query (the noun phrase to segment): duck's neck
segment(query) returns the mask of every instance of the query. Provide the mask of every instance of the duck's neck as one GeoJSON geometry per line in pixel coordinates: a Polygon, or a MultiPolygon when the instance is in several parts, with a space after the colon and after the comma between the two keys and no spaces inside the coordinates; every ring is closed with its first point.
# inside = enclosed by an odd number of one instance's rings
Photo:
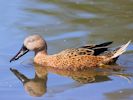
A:
{"type": "Polygon", "coordinates": [[[35,56],[40,55],[47,55],[47,51],[45,50],[40,50],[38,51],[39,50],[35,51],[35,56]]]}
{"type": "Polygon", "coordinates": [[[44,60],[45,61],[44,59],[48,57],[46,56],[48,56],[46,51],[44,50],[39,51],[37,52],[36,50],[34,60],[35,63],[40,65],[41,67],[44,60]]]}

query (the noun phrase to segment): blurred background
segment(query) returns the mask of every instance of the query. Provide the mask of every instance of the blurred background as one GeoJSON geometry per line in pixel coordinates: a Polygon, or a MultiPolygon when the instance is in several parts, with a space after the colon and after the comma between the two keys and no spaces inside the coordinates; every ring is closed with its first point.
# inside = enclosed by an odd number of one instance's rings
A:
{"type": "MultiPolygon", "coordinates": [[[[46,40],[48,44],[48,50],[49,54],[56,53],[66,48],[78,47],[90,43],[101,43],[107,41],[114,41],[113,47],[118,46],[130,40],[133,40],[133,0],[0,0],[0,34],[1,32],[0,41],[0,99],[8,100],[11,99],[23,99],[27,100],[35,98],[26,94],[21,83],[17,79],[9,70],[10,67],[16,68],[30,77],[34,77],[34,69],[29,60],[33,57],[33,53],[29,53],[18,61],[14,63],[9,63],[10,58],[18,51],[23,43],[24,38],[29,35],[34,34],[39,34],[43,36],[46,40]]],[[[73,88],[73,80],[68,78],[57,75],[51,73],[48,76],[48,89],[48,93],[42,97],[37,99],[56,100],[88,100],[88,98],[95,100],[133,100],[133,83],[130,84],[126,81],[120,78],[111,76],[112,80],[107,82],[91,84],[87,84],[82,86],[73,88]],[[65,88],[59,87],[65,84],[71,84],[65,88]]],[[[133,46],[132,42],[128,48],[127,53],[120,57],[118,63],[128,68],[127,72],[129,73],[133,72],[133,46]]]]}

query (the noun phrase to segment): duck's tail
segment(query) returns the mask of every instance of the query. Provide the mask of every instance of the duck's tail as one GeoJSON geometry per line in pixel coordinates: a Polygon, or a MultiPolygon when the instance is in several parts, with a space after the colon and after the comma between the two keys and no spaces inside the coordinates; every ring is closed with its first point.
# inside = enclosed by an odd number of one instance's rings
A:
{"type": "Polygon", "coordinates": [[[132,40],[128,41],[125,45],[123,45],[114,51],[114,53],[111,57],[111,59],[117,58],[119,56],[126,51],[127,48],[131,41],[132,40]]]}

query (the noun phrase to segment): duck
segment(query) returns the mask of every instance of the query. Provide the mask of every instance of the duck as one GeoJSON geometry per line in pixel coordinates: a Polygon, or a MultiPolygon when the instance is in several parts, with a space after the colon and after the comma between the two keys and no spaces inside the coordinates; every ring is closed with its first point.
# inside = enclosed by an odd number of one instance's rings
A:
{"type": "Polygon", "coordinates": [[[119,56],[125,52],[127,48],[131,41],[131,40],[129,41],[125,44],[116,48],[113,50],[109,50],[109,45],[112,44],[112,40],[111,42],[106,42],[98,44],[90,44],[86,45],[76,48],[69,48],[61,51],[55,54],[53,54],[49,55],[47,51],[47,44],[45,40],[41,35],[35,34],[33,35],[31,35],[25,38],[22,47],[18,53],[12,58],[11,58],[10,62],[15,61],[17,60],[30,51],[34,51],[35,55],[33,61],[34,63],[45,67],[49,66],[53,68],[67,70],[75,70],[73,71],[80,70],[84,70],[90,68],[95,68],[99,67],[103,65],[110,65],[116,62],[119,56]]]}

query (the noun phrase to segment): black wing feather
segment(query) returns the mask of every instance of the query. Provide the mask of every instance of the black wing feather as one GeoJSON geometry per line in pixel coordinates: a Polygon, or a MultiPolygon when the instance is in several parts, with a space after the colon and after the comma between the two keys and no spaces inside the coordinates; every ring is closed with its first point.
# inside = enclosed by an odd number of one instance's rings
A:
{"type": "Polygon", "coordinates": [[[94,52],[93,56],[94,55],[98,55],[108,50],[108,45],[112,44],[112,41],[108,42],[107,42],[96,45],[89,45],[91,46],[87,45],[89,46],[83,46],[79,48],[84,48],[93,50],[94,52]]]}

